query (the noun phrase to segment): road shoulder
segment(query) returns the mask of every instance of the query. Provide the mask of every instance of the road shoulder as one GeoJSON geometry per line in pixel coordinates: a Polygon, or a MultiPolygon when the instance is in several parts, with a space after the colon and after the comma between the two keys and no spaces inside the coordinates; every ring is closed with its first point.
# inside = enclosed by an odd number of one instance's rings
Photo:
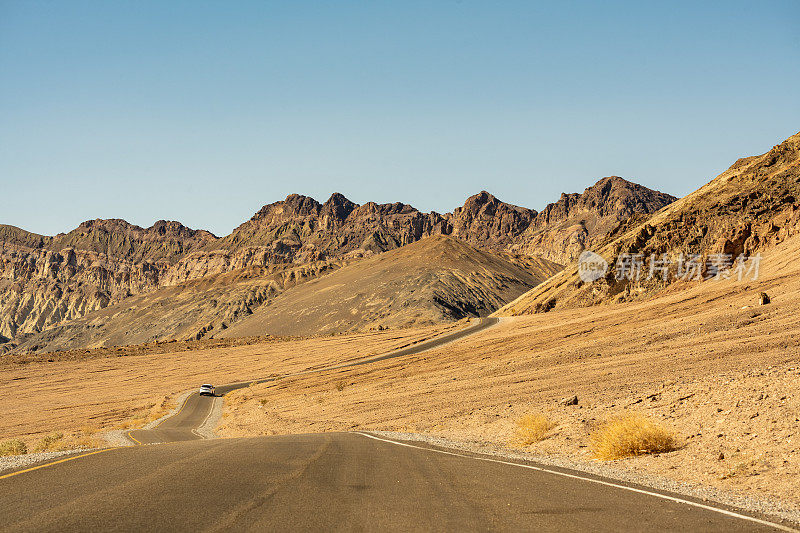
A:
{"type": "Polygon", "coordinates": [[[360,433],[425,448],[447,452],[455,452],[478,458],[533,464],[551,470],[579,474],[584,477],[608,481],[678,497],[700,503],[755,516],[768,521],[776,521],[797,531],[800,524],[800,510],[788,503],[773,499],[765,500],[703,485],[676,481],[662,477],[615,467],[604,462],[588,462],[570,458],[510,451],[492,443],[476,441],[459,441],[423,434],[386,431],[365,431],[360,433]]]}

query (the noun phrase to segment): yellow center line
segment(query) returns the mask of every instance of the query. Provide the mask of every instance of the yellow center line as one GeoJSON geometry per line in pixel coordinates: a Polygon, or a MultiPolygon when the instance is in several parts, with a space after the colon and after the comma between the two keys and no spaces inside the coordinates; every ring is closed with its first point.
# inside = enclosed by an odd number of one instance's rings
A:
{"type": "Polygon", "coordinates": [[[128,437],[132,440],[139,445],[142,445],[142,442],[141,442],[132,435],[132,431],[129,431],[128,433],[128,437]]]}
{"type": "Polygon", "coordinates": [[[98,450],[91,452],[71,457],[36,466],[26,469],[18,471],[3,475],[0,475],[0,479],[4,479],[8,478],[24,473],[55,465],[83,457],[87,457],[88,456],[105,452],[115,449],[116,448],[105,448],[107,449],[98,450]]]}
{"type": "MultiPolygon", "coordinates": [[[[186,397],[181,406],[179,410],[174,414],[162,419],[159,423],[155,425],[152,429],[156,429],[164,422],[168,419],[176,417],[183,411],[192,395],[191,393],[190,395],[186,397]]],[[[127,433],[128,437],[138,445],[143,445],[143,443],[137,439],[132,435],[132,431],[138,431],[136,430],[132,430],[127,433]]]]}
{"type": "Polygon", "coordinates": [[[155,426],[152,428],[155,429],[158,427],[169,418],[177,417],[183,410],[187,404],[189,399],[191,398],[192,394],[189,394],[186,398],[178,411],[178,412],[163,419],[155,426]]]}

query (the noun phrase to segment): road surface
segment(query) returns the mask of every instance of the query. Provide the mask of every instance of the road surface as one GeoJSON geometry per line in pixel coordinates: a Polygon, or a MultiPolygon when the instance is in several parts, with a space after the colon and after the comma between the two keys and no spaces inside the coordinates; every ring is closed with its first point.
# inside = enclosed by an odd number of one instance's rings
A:
{"type": "Polygon", "coordinates": [[[0,480],[0,529],[11,531],[356,531],[741,531],[775,531],[773,527],[670,500],[510,464],[396,444],[355,433],[322,434],[190,441],[112,449],[0,480]]]}

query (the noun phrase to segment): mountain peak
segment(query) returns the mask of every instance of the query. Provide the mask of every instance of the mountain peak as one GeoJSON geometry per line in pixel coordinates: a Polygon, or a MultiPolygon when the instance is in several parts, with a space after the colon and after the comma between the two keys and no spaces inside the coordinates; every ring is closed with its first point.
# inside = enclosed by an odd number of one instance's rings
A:
{"type": "Polygon", "coordinates": [[[328,216],[339,222],[344,221],[350,214],[354,210],[359,206],[340,193],[334,192],[321,208],[320,215],[323,217],[328,216]]]}
{"type": "Polygon", "coordinates": [[[132,224],[123,219],[102,219],[98,218],[96,219],[87,220],[79,224],[76,230],[83,230],[90,231],[94,229],[110,231],[127,231],[133,229],[144,230],[140,227],[132,224]]]}

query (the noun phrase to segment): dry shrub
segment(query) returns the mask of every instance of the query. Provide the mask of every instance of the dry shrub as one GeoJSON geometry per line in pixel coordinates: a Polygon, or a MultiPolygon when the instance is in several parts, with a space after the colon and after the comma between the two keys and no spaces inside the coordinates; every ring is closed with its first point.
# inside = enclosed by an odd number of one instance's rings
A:
{"type": "Polygon", "coordinates": [[[639,414],[629,414],[611,419],[599,427],[590,438],[596,458],[607,460],[639,455],[669,452],[678,448],[678,440],[675,434],[666,427],[639,414]]]}
{"type": "Polygon", "coordinates": [[[102,440],[96,437],[78,434],[65,438],[63,443],[59,447],[60,450],[78,449],[87,449],[100,448],[106,446],[106,443],[102,440]]]}
{"type": "Polygon", "coordinates": [[[154,405],[150,408],[150,412],[147,414],[146,419],[147,423],[157,420],[161,418],[170,412],[175,406],[173,399],[169,396],[165,396],[162,400],[160,404],[154,405]]]}
{"type": "Polygon", "coordinates": [[[99,432],[100,428],[96,426],[90,425],[86,425],[81,427],[80,432],[85,435],[90,436],[95,434],[99,432]]]}
{"type": "Polygon", "coordinates": [[[12,439],[0,443],[0,457],[12,455],[21,455],[27,453],[27,448],[26,444],[22,441],[18,439],[12,439]]]}
{"type": "Polygon", "coordinates": [[[346,382],[344,381],[338,381],[335,386],[336,390],[340,392],[343,391],[346,386],[346,382]]]}
{"type": "Polygon", "coordinates": [[[115,429],[119,429],[123,430],[133,428],[135,425],[133,421],[131,420],[125,420],[113,426],[115,429]]]}
{"type": "Polygon", "coordinates": [[[516,434],[522,444],[527,445],[538,442],[546,438],[548,432],[557,425],[545,415],[541,414],[528,414],[521,417],[517,422],[517,427],[516,434]]]}
{"type": "Polygon", "coordinates": [[[60,442],[64,437],[63,433],[57,432],[48,435],[42,438],[37,444],[34,450],[36,452],[58,451],[61,449],[60,442]]]}
{"type": "MultiPolygon", "coordinates": [[[[174,400],[171,396],[167,396],[162,399],[160,403],[152,403],[130,410],[126,418],[114,426],[115,429],[124,429],[140,428],[151,422],[160,419],[171,411],[175,406],[174,400]]],[[[84,427],[81,431],[85,434],[90,435],[97,432],[87,431],[88,427],[84,427]]]]}

